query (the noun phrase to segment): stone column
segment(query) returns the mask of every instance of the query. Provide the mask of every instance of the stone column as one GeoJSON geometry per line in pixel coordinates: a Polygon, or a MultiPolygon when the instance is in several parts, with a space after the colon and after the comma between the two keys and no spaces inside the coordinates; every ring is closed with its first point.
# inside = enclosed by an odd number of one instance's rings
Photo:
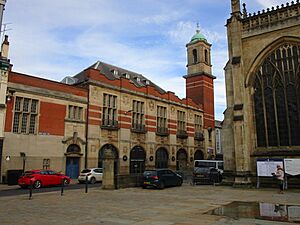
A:
{"type": "Polygon", "coordinates": [[[105,149],[104,152],[103,172],[102,187],[102,189],[107,189],[112,190],[110,189],[115,189],[114,176],[114,155],[111,149],[105,149]]]}

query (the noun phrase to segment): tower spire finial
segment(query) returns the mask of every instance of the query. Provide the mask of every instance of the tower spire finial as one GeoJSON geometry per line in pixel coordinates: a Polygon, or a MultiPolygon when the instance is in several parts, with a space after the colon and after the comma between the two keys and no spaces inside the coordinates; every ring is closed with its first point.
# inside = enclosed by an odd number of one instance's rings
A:
{"type": "Polygon", "coordinates": [[[200,27],[199,22],[197,22],[196,26],[197,30],[196,28],[196,33],[200,33],[200,27]]]}
{"type": "Polygon", "coordinates": [[[231,0],[232,9],[232,13],[235,13],[239,12],[240,14],[240,0],[231,0]]]}

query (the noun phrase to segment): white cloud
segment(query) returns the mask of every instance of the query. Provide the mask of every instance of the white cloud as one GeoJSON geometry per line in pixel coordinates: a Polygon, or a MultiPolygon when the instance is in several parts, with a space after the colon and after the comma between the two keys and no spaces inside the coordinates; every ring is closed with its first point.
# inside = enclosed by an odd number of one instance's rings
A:
{"type": "Polygon", "coordinates": [[[256,0],[257,2],[265,8],[272,7],[272,6],[281,5],[282,3],[282,1],[278,0],[256,0]]]}
{"type": "MultiPolygon", "coordinates": [[[[10,57],[16,71],[37,75],[48,79],[61,80],[64,76],[76,74],[96,61],[101,60],[142,74],[167,91],[172,91],[181,98],[185,97],[185,81],[182,77],[186,72],[186,52],[185,45],[196,31],[196,22],[203,18],[205,14],[205,3],[212,8],[218,1],[201,0],[201,2],[192,0],[179,1],[175,0],[154,2],[149,0],[137,1],[127,1],[121,4],[117,1],[86,0],[83,4],[74,4],[74,0],[31,0],[29,5],[27,0],[18,0],[18,2],[8,0],[4,16],[4,22],[12,22],[9,28],[14,29],[9,32],[11,46],[10,57]]],[[[213,22],[203,20],[205,24],[201,24],[201,31],[213,45],[213,73],[218,77],[216,81],[216,108],[223,107],[225,99],[224,91],[218,91],[224,89],[223,70],[227,56],[224,52],[226,48],[223,24],[220,26],[223,30],[217,30],[213,22]]]]}

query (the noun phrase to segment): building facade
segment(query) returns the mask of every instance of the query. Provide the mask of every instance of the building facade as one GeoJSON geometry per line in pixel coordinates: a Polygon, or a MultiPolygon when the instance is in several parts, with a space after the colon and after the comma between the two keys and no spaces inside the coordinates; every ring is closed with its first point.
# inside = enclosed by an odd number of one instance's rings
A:
{"type": "MultiPolygon", "coordinates": [[[[79,171],[84,168],[91,167],[102,167],[106,149],[110,150],[115,161],[114,170],[116,174],[123,175],[141,173],[147,168],[170,168],[183,171],[189,171],[193,164],[193,159],[205,159],[214,154],[215,139],[214,135],[213,78],[211,74],[210,53],[210,43],[197,36],[201,35],[197,32],[188,46],[188,65],[195,68],[186,75],[187,86],[194,82],[196,87],[192,92],[187,92],[187,99],[179,99],[173,92],[165,91],[142,75],[122,68],[99,61],[72,77],[65,77],[62,82],[56,82],[20,73],[14,72],[11,64],[7,72],[7,80],[2,81],[7,89],[2,93],[4,116],[1,176],[3,182],[9,170],[23,170],[49,168],[65,173],[73,178],[77,178],[79,171]],[[200,99],[193,91],[200,91],[202,93],[200,99]],[[194,58],[193,64],[189,62],[191,52],[194,58]]],[[[3,49],[8,48],[9,43],[7,39],[3,49]]]]}
{"type": "Polygon", "coordinates": [[[232,12],[227,22],[227,27],[229,51],[229,60],[225,68],[227,108],[223,125],[223,145],[225,164],[225,174],[227,174],[227,181],[236,184],[251,184],[256,176],[256,161],[261,158],[300,158],[300,152],[300,114],[299,81],[300,75],[299,71],[300,59],[300,5],[299,1],[288,3],[284,5],[274,7],[252,14],[248,13],[244,4],[241,10],[240,0],[231,0],[232,12]]]}

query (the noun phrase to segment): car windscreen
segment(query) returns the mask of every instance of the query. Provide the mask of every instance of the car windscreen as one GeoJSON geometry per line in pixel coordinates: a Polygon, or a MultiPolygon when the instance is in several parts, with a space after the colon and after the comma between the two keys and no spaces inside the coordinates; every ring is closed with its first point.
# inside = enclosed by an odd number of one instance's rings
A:
{"type": "Polygon", "coordinates": [[[209,173],[211,168],[209,167],[195,167],[194,169],[194,173],[209,173]]]}
{"type": "Polygon", "coordinates": [[[29,176],[33,174],[37,174],[39,172],[31,171],[25,171],[23,174],[23,176],[29,176]]]}
{"type": "Polygon", "coordinates": [[[219,162],[218,164],[218,168],[222,170],[224,170],[224,163],[223,162],[219,162]]]}
{"type": "Polygon", "coordinates": [[[82,173],[88,173],[92,171],[89,169],[85,169],[80,172],[82,173]]]}
{"type": "Polygon", "coordinates": [[[142,174],[146,177],[149,176],[156,176],[157,175],[157,171],[146,171],[142,174]]]}
{"type": "Polygon", "coordinates": [[[216,168],[216,162],[202,161],[196,161],[195,163],[195,167],[203,167],[201,168],[205,167],[208,168],[212,167],[216,168]]]}

